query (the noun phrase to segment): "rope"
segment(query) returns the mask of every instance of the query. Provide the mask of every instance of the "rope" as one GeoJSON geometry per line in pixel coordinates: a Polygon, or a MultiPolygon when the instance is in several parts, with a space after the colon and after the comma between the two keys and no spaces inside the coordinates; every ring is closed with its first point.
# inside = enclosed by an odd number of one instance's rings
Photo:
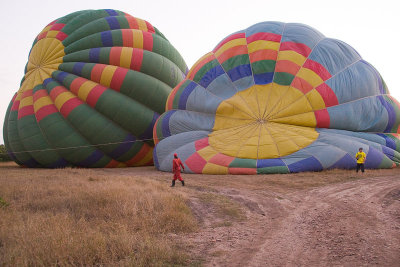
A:
{"type": "Polygon", "coordinates": [[[120,144],[131,143],[139,141],[147,141],[154,140],[153,138],[150,138],[146,139],[140,139],[128,141],[118,142],[114,142],[98,144],[94,144],[78,146],[65,147],[55,148],[41,149],[43,150],[37,149],[39,150],[31,150],[19,151],[15,152],[13,151],[9,151],[6,153],[0,153],[0,155],[9,155],[7,154],[9,153],[16,154],[23,153],[42,152],[46,151],[59,150],[75,149],[89,147],[93,147],[111,145],[120,144]]]}

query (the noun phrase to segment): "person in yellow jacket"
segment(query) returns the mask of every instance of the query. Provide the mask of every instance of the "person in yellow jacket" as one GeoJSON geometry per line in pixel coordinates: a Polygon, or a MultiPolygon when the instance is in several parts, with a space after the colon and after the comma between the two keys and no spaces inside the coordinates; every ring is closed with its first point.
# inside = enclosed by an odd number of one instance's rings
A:
{"type": "Polygon", "coordinates": [[[366,159],[366,155],[363,151],[363,148],[359,148],[359,152],[356,153],[355,157],[357,160],[357,166],[356,171],[358,174],[358,172],[361,168],[362,173],[364,173],[364,164],[366,159]]]}

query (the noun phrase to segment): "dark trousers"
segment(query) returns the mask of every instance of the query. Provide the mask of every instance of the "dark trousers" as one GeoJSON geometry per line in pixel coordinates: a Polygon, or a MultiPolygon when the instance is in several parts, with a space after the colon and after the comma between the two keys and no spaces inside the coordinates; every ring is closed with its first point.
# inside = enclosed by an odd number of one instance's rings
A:
{"type": "Polygon", "coordinates": [[[357,165],[356,172],[358,172],[361,168],[361,170],[364,174],[364,164],[362,163],[357,163],[357,165]]]}

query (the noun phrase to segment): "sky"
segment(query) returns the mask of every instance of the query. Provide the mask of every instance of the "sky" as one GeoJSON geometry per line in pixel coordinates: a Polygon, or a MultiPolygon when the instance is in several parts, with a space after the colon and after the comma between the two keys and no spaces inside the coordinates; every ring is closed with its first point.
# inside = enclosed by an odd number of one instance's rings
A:
{"type": "MultiPolygon", "coordinates": [[[[123,11],[131,15],[148,21],[160,30],[183,56],[189,68],[202,56],[213,49],[223,38],[232,33],[263,21],[274,21],[303,23],[315,28],[327,37],[335,38],[344,41],[356,49],[366,61],[370,62],[381,74],[393,96],[400,101],[400,86],[397,80],[400,69],[400,53],[398,49],[400,42],[400,20],[398,16],[400,5],[398,1],[342,0],[329,1],[297,0],[272,1],[268,0],[255,1],[251,0],[201,0],[197,1],[171,0],[128,0],[107,0],[69,0],[65,1],[29,0],[2,1],[2,13],[0,20],[0,123],[2,128],[6,111],[12,97],[19,87],[32,43],[37,34],[51,21],[75,11],[87,9],[115,9],[123,11]]],[[[3,143],[3,130],[0,134],[0,144],[3,143]]]]}

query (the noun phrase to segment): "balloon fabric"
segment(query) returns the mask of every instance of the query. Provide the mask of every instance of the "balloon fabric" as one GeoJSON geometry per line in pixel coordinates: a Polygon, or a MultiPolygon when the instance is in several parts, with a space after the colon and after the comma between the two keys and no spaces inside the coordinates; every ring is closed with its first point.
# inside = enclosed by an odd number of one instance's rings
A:
{"type": "Polygon", "coordinates": [[[120,11],[108,9],[106,10],[85,10],[76,12],[57,19],[45,27],[34,40],[19,91],[14,96],[8,108],[4,124],[4,141],[9,154],[18,164],[29,167],[44,167],[53,168],[69,166],[92,167],[116,167],[149,165],[153,164],[152,155],[154,144],[152,140],[152,130],[155,122],[164,109],[167,98],[172,89],[184,78],[188,68],[181,56],[160,31],[148,22],[120,11]]]}
{"type": "Polygon", "coordinates": [[[312,171],[336,168],[346,169],[355,168],[356,164],[355,154],[361,146],[367,155],[365,168],[390,168],[399,165],[400,159],[400,104],[390,94],[382,78],[376,69],[359,55],[356,50],[344,42],[326,37],[316,30],[304,24],[273,22],[262,22],[228,36],[211,51],[198,60],[190,70],[186,77],[169,95],[165,112],[156,122],[153,135],[157,144],[154,153],[154,163],[159,170],[170,171],[173,154],[177,153],[184,163],[188,172],[210,174],[237,174],[282,173],[312,171]]]}

